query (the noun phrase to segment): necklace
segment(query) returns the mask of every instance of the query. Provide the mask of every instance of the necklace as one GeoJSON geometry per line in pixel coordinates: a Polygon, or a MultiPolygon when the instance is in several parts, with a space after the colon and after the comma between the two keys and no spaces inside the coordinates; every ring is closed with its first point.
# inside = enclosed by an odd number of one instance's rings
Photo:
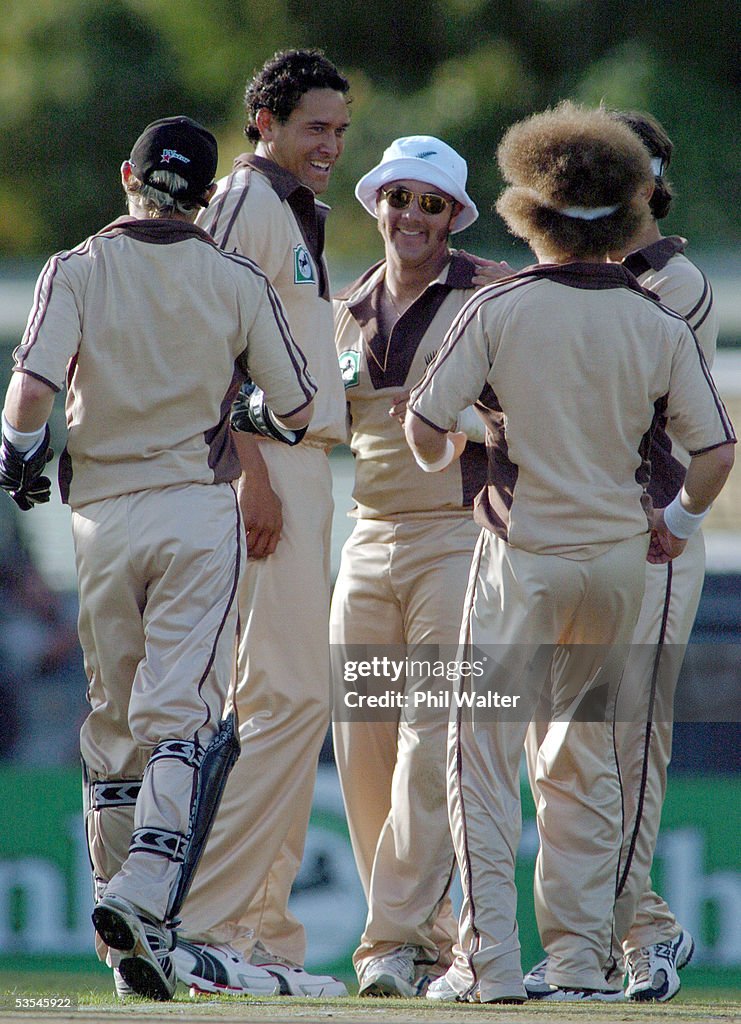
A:
{"type": "Polygon", "coordinates": [[[383,360],[381,363],[373,349],[372,344],[368,343],[366,347],[368,354],[384,375],[386,373],[390,349],[391,337],[392,331],[396,321],[400,318],[402,314],[395,302],[392,294],[387,285],[384,285],[383,293],[388,299],[388,301],[396,315],[396,320],[392,323],[386,324],[387,317],[383,314],[382,321],[382,326],[386,329],[387,337],[383,360]]]}
{"type": "Polygon", "coordinates": [[[395,301],[392,293],[387,284],[386,284],[384,288],[385,293],[388,297],[390,303],[392,307],[395,312],[398,320],[402,315],[402,311],[398,307],[395,301]]]}

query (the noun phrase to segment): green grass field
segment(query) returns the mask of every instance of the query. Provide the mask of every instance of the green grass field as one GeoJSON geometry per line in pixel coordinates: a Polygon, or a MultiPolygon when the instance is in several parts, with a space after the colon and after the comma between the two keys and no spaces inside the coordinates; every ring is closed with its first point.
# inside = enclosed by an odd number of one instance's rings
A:
{"type": "Polygon", "coordinates": [[[113,996],[110,972],[102,967],[84,972],[12,972],[0,969],[0,1019],[26,1023],[47,1020],[73,1020],[82,1016],[102,1023],[133,1017],[147,1021],[177,1020],[184,1024],[206,1021],[284,1022],[330,1020],[334,1024],[354,1024],[360,1022],[438,1021],[442,1024],[483,1020],[523,1024],[541,1024],[548,1020],[562,1022],[613,1021],[642,1023],[654,1021],[667,1024],[741,1021],[741,993],[732,987],[702,988],[684,985],[677,997],[668,1004],[645,1005],[633,1003],[602,1005],[593,1003],[586,1005],[529,1003],[521,1007],[462,1004],[438,1004],[423,1000],[362,1000],[354,996],[342,999],[319,1000],[278,997],[264,998],[203,997],[195,1002],[181,986],[170,1003],[156,1003],[134,998],[121,1005],[113,996]],[[52,997],[71,997],[72,1005],[67,1010],[45,1009],[36,1012],[16,999],[52,997]]]}

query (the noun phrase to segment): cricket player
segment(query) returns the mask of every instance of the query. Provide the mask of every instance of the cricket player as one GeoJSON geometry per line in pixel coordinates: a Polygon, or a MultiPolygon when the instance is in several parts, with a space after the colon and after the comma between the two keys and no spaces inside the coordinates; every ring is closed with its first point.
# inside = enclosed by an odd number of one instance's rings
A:
{"type": "Polygon", "coordinates": [[[396,139],[356,187],[356,197],[376,221],[384,243],[384,260],[370,268],[335,301],[336,344],[344,381],[355,473],[353,493],[357,522],[343,552],[331,606],[330,637],[338,662],[333,725],[334,750],[356,862],[369,907],[366,926],[354,959],[362,996],[415,996],[428,977],[446,971],[457,927],[447,893],[455,862],[447,815],[445,772],[447,709],[424,702],[427,694],[449,688],[447,679],[432,676],[424,667],[453,661],[472,554],[479,531],[471,516],[473,499],[486,481],[483,421],[470,408],[459,423],[465,445],[460,459],[439,477],[422,472],[403,438],[403,417],[410,387],[422,377],[453,319],[473,292],[477,265],[450,247],[449,237],[473,223],[479,212],[466,191],[467,165],[460,155],[438,138],[417,135],[396,139]],[[396,708],[383,718],[347,709],[342,669],[343,656],[359,649],[369,656],[395,652],[420,667],[397,681],[399,692],[413,704],[403,711],[396,708]]]}
{"type": "MultiPolygon", "coordinates": [[[[625,838],[619,873],[615,921],[628,973],[627,998],[638,1001],[668,1001],[680,990],[679,970],[689,962],[695,945],[692,936],[678,922],[663,899],[651,889],[649,876],[659,827],[671,753],[674,692],[701,595],[706,564],[702,529],[691,535],[681,558],[665,563],[646,563],[646,587],[621,692],[625,711],[618,713],[616,724],[624,798],[625,838]]],[[[718,332],[718,317],[709,280],[685,255],[686,240],[677,236],[663,237],[658,222],[668,215],[674,194],[666,175],[674,147],[663,126],[647,113],[614,111],[611,116],[634,131],[648,150],[654,181],[641,197],[650,210],[638,235],[630,240],[624,252],[611,253],[665,304],[688,319],[709,367],[713,366],[718,332]]],[[[690,457],[669,430],[655,431],[650,452],[651,476],[647,490],[655,506],[664,506],[680,491],[690,457]]],[[[532,722],[526,744],[529,775],[534,785],[538,750],[545,735],[546,723],[532,722]]],[[[542,960],[524,979],[530,999],[550,994],[551,988],[546,980],[547,960],[542,960]]],[[[548,928],[558,927],[550,909],[542,904],[536,875],[535,897],[537,914],[548,928]]],[[[621,955],[615,943],[616,973],[621,970],[621,955]]],[[[579,742],[577,725],[571,730],[570,743],[579,742]]]]}
{"type": "Polygon", "coordinates": [[[463,649],[489,666],[481,679],[462,674],[449,734],[449,813],[464,894],[455,963],[428,988],[427,998],[511,1002],[526,1000],[517,932],[514,862],[520,831],[519,762],[528,722],[545,687],[555,706],[537,764],[542,899],[579,939],[579,949],[556,930],[545,937],[551,1001],[616,1001],[624,995],[609,975],[616,879],[622,844],[621,783],[612,742],[615,701],[644,590],[646,557],[660,563],[681,554],[731,470],[735,437],[695,337],[683,319],[654,300],[621,265],[608,263],[608,253],[622,250],[647,218],[644,194],[654,182],[647,151],[633,132],[606,113],[566,103],[511,127],[499,147],[499,164],[508,186],[496,205],[512,231],[529,242],[539,263],[483,290],[463,308],[421,384],[412,390],[405,427],[416,458],[441,472],[457,454],[452,431],[459,411],[475,401],[489,428],[489,483],[476,504],[476,518],[483,528],[472,566],[461,631],[463,649]],[[648,441],[658,415],[692,456],[682,490],[666,508],[652,509],[646,498],[648,441]],[[581,718],[578,757],[568,746],[569,727],[581,718]],[[509,709],[491,700],[502,693],[510,698],[509,709]],[[559,669],[550,681],[554,650],[559,669]]]}
{"type": "Polygon", "coordinates": [[[237,157],[232,173],[218,182],[216,197],[198,221],[225,250],[247,256],[261,267],[277,291],[319,390],[310,432],[294,447],[282,433],[263,427],[253,413],[255,392],[242,399],[233,420],[244,472],[238,489],[247,535],[248,564],[238,598],[242,630],[236,700],[243,751],[224,796],[209,847],[183,911],[182,937],[176,956],[179,977],[197,991],[260,994],[263,987],[253,985],[249,964],[267,969],[285,995],[342,995],[346,986],[327,975],[311,975],[303,966],[307,946],[303,926],[287,909],[291,887],[300,866],[312,802],[318,755],[329,725],[330,675],[328,636],[332,483],[327,452],[345,437],[345,403],[334,343],[330,285],[324,254],[325,205],[316,198],[326,190],[349,124],[347,80],[320,51],[289,50],[272,57],[248,84],[245,98],[247,135],[256,150],[237,157]]]}
{"type": "Polygon", "coordinates": [[[63,501],[71,506],[80,603],[79,622],[91,710],[81,729],[86,831],[97,899],[93,917],[100,955],[114,968],[117,991],[165,1001],[175,992],[174,928],[238,747],[232,716],[223,719],[234,678],[238,588],[244,560],[242,524],[234,485],[240,465],[231,439],[229,408],[242,379],[257,380],[283,429],[305,429],[310,419],[316,387],[289,329],[280,302],[263,273],[245,257],[223,253],[193,220],[212,198],[218,153],[214,136],[188,117],[179,116],[157,120],[145,128],[120,171],[130,212],[70,250],[54,255],[43,268],[5,401],[0,452],[0,484],[24,511],[50,498],[50,482],[42,473],[50,456],[48,419],[56,393],[66,386],[67,445],[60,460],[59,481],[63,501]]]}

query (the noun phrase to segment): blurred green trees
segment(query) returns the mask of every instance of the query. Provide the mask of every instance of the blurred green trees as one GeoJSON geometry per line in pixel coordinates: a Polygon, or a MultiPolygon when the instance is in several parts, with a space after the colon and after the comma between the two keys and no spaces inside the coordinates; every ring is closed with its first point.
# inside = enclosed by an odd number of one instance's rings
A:
{"type": "Polygon", "coordinates": [[[477,0],[347,0],[343,5],[315,0],[210,0],[210,4],[165,0],[6,0],[0,31],[0,254],[35,258],[74,244],[124,211],[118,169],[140,129],[154,117],[183,112],[200,119],[216,132],[221,146],[220,174],[228,171],[233,156],[244,149],[241,98],[247,78],[278,48],[320,45],[351,78],[353,123],[327,198],[335,210],[330,229],[330,253],[361,265],[380,251],[373,224],[352,197],[353,186],[395,136],[414,133],[438,134],[461,151],[469,163],[469,185],[482,217],[465,235],[465,247],[506,257],[511,244],[492,208],[501,185],[494,165],[497,142],[510,122],[564,98],[650,110],[663,122],[677,146],[670,176],[677,190],[676,227],[698,246],[729,245],[739,237],[739,32],[733,4],[720,0],[691,5],[675,0],[477,0]]]}

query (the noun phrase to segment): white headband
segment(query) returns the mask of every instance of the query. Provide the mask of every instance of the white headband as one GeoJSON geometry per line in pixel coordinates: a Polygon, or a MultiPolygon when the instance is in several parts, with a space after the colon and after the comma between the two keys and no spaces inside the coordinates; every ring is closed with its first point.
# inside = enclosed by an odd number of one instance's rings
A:
{"type": "Polygon", "coordinates": [[[556,211],[567,217],[589,221],[599,219],[610,215],[618,210],[620,204],[615,205],[598,207],[589,207],[575,206],[559,208],[555,206],[556,211]]]}
{"type": "Polygon", "coordinates": [[[565,207],[558,207],[548,203],[542,195],[532,188],[521,187],[522,191],[528,194],[541,205],[554,210],[563,215],[572,218],[590,221],[611,215],[619,209],[620,204],[598,207],[573,206],[565,207]]]}

